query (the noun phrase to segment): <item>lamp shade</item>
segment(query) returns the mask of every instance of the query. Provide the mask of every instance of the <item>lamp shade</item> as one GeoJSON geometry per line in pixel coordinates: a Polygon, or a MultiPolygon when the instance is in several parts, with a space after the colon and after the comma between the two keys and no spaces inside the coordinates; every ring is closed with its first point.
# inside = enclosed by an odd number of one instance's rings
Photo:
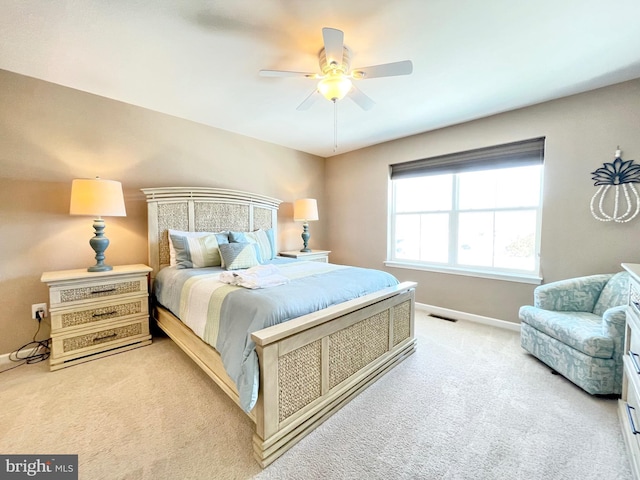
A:
{"type": "Polygon", "coordinates": [[[316,199],[305,198],[303,199],[299,199],[294,202],[294,221],[315,221],[319,219],[316,199]]]}
{"type": "Polygon", "coordinates": [[[94,179],[74,179],[72,182],[70,209],[70,215],[112,216],[126,216],[126,213],[121,182],[101,179],[97,177],[94,179]]]}

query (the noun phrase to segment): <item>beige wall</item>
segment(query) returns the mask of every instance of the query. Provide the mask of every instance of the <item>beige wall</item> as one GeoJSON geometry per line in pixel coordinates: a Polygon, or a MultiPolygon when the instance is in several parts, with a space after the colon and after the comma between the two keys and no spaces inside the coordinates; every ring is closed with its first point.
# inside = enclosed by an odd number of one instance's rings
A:
{"type": "MultiPolygon", "coordinates": [[[[635,239],[640,238],[640,217],[627,224],[600,223],[591,217],[588,204],[595,190],[589,173],[612,159],[616,145],[621,145],[624,159],[640,159],[640,79],[631,82],[375,146],[326,160],[202,125],[0,70],[0,303],[0,354],[9,352],[32,339],[37,324],[30,317],[30,304],[48,302],[47,289],[39,280],[42,271],[84,267],[95,263],[88,241],[92,234],[91,219],[67,215],[72,178],[98,176],[123,181],[128,217],[107,219],[107,234],[112,243],[107,252],[108,264],[146,262],[146,205],[139,188],[159,186],[212,186],[248,190],[282,199],[279,224],[281,248],[291,249],[299,247],[301,225],[292,223],[291,201],[302,196],[318,197],[322,220],[312,225],[311,247],[332,249],[331,261],[386,269],[402,280],[418,280],[417,301],[516,322],[519,305],[530,303],[534,285],[383,267],[386,254],[388,164],[540,136],[547,136],[541,261],[545,282],[578,275],[619,270],[620,262],[640,262],[640,250],[635,239]]],[[[47,324],[39,338],[48,336],[47,324]]]]}
{"type": "MultiPolygon", "coordinates": [[[[640,160],[640,79],[614,86],[375,146],[328,159],[326,167],[326,194],[331,215],[329,222],[329,244],[332,250],[332,261],[382,269],[386,255],[388,164],[400,162],[542,136],[546,136],[541,262],[545,282],[581,275],[618,271],[622,262],[640,262],[640,217],[624,224],[598,222],[590,214],[589,201],[596,191],[590,173],[613,159],[617,144],[623,151],[622,158],[640,160]]],[[[387,268],[400,279],[418,281],[417,301],[455,310],[517,322],[519,305],[531,303],[534,285],[412,270],[387,268]]]]}
{"type": "MultiPolygon", "coordinates": [[[[112,242],[105,255],[109,264],[147,263],[146,203],[139,188],[176,185],[185,186],[210,186],[246,190],[282,199],[279,226],[280,246],[284,249],[300,248],[301,225],[292,222],[292,202],[299,197],[317,197],[321,213],[326,207],[324,196],[324,159],[162,114],[0,70],[0,253],[0,354],[10,352],[31,340],[38,324],[31,318],[31,303],[48,302],[47,288],[39,280],[43,271],[80,268],[95,264],[94,254],[88,243],[93,231],[91,218],[68,216],[71,179],[79,177],[100,177],[122,181],[128,217],[106,219],[106,234],[112,242]]],[[[318,249],[328,244],[322,218],[312,226],[311,246],[318,249]]],[[[47,338],[49,327],[45,323],[39,338],[47,338]]]]}

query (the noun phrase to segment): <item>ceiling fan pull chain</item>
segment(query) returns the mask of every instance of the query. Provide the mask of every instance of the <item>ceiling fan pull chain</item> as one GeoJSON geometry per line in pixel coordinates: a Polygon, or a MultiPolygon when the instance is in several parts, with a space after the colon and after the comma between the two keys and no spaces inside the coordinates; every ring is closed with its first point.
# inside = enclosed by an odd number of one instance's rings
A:
{"type": "Polygon", "coordinates": [[[337,101],[335,100],[333,101],[334,105],[334,150],[332,151],[336,152],[337,150],[337,101]]]}

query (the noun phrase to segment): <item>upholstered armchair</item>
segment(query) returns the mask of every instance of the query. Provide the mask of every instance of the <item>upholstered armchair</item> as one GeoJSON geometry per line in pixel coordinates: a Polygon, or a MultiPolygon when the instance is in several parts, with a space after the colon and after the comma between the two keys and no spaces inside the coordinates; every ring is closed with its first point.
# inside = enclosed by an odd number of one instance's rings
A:
{"type": "Polygon", "coordinates": [[[603,274],[558,281],[539,286],[534,291],[534,306],[522,306],[519,312],[521,322],[521,345],[527,351],[590,394],[621,394],[623,364],[622,359],[624,344],[626,309],[629,292],[629,279],[627,271],[614,274],[603,274]]]}

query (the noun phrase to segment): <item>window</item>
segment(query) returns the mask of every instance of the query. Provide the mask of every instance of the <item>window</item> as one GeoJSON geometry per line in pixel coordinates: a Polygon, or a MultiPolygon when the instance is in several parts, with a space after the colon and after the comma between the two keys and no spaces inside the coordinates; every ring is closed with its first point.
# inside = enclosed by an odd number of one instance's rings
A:
{"type": "Polygon", "coordinates": [[[539,252],[541,216],[541,192],[544,138],[398,164],[391,165],[391,188],[389,226],[389,265],[419,268],[509,279],[516,277],[525,281],[539,282],[539,252]]]}

